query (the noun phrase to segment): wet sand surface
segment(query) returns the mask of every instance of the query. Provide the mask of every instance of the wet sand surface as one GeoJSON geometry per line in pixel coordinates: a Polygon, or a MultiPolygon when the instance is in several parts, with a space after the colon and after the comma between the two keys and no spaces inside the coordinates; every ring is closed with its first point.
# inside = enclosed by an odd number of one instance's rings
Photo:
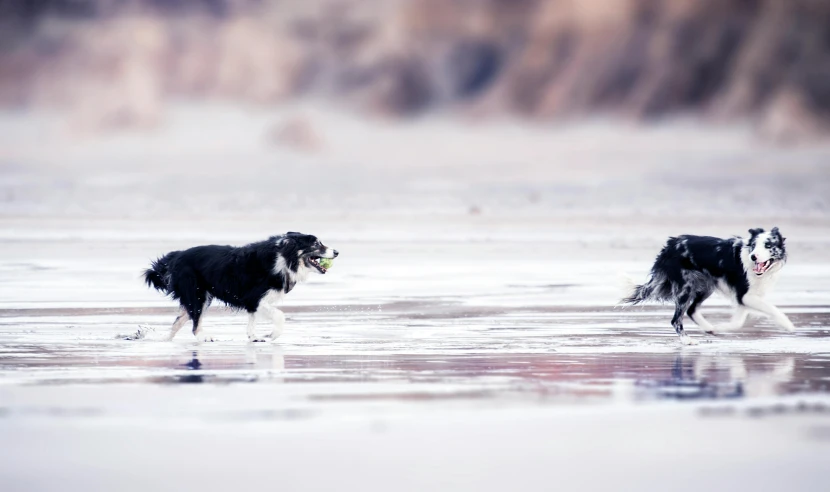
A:
{"type": "MultiPolygon", "coordinates": [[[[401,124],[337,115],[329,106],[268,111],[185,105],[155,131],[79,136],[61,117],[19,112],[0,115],[0,490],[226,490],[249,489],[405,491],[444,490],[825,490],[830,457],[830,146],[775,148],[753,139],[747,130],[662,123],[645,128],[599,122],[555,128],[511,122],[452,122],[430,117],[401,124]],[[618,309],[620,272],[642,279],[667,236],[693,232],[724,237],[774,225],[786,234],[790,260],[769,299],[791,317],[798,331],[789,334],[756,317],[738,332],[707,338],[686,322],[697,346],[681,347],[671,328],[669,306],[618,309]],[[245,339],[246,316],[212,306],[204,328],[217,341],[198,344],[185,329],[171,342],[162,341],[177,311],[173,302],[146,288],[139,275],[155,256],[201,243],[242,244],[289,230],[313,233],[342,253],[328,273],[296,288],[285,300],[287,323],[279,343],[251,344],[245,339]],[[324,144],[318,152],[301,152],[269,142],[265,135],[298,117],[308,118],[324,144]]],[[[727,320],[730,306],[714,297],[702,311],[715,325],[727,320]]]]}
{"type": "MultiPolygon", "coordinates": [[[[343,252],[329,273],[300,286],[286,298],[287,326],[278,343],[249,343],[244,336],[246,317],[213,305],[204,328],[217,341],[198,344],[185,329],[171,342],[162,341],[176,311],[172,302],[144,288],[138,274],[152,256],[187,245],[187,234],[214,236],[217,242],[243,243],[257,238],[261,223],[202,232],[173,227],[184,239],[164,239],[169,232],[144,224],[104,234],[94,228],[42,222],[36,228],[5,222],[15,236],[2,242],[0,315],[0,471],[5,491],[66,488],[77,490],[216,489],[270,485],[291,490],[420,490],[435,485],[454,490],[582,488],[606,489],[623,480],[633,490],[724,488],[821,490],[830,449],[830,265],[819,260],[829,237],[820,226],[792,224],[792,258],[772,298],[799,328],[791,335],[756,317],[738,332],[706,337],[687,323],[699,346],[681,347],[669,324],[669,307],[617,308],[619,271],[642,277],[665,232],[658,225],[637,236],[612,227],[600,245],[585,230],[515,224],[506,231],[481,219],[463,219],[445,239],[367,241],[334,222],[315,224],[323,240],[343,252]],[[527,246],[555,254],[526,256],[527,246]]],[[[727,320],[729,305],[715,298],[704,311],[715,324],[727,320]]],[[[378,232],[408,227],[409,233],[432,226],[375,222],[378,232]]]]}

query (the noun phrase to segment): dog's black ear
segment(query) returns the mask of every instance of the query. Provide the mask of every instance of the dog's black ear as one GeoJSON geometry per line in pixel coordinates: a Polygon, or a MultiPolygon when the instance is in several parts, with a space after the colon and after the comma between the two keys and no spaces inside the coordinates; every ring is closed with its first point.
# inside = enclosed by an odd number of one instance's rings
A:
{"type": "Polygon", "coordinates": [[[749,229],[749,232],[751,237],[754,237],[764,232],[764,229],[762,228],[756,228],[752,229],[749,229]]]}
{"type": "Polygon", "coordinates": [[[783,245],[785,241],[786,238],[781,234],[779,229],[777,226],[772,228],[771,233],[772,235],[777,237],[781,245],[783,245]]]}
{"type": "Polygon", "coordinates": [[[295,240],[287,235],[284,235],[279,238],[276,243],[278,248],[282,254],[291,254],[296,252],[298,248],[295,240]]]}

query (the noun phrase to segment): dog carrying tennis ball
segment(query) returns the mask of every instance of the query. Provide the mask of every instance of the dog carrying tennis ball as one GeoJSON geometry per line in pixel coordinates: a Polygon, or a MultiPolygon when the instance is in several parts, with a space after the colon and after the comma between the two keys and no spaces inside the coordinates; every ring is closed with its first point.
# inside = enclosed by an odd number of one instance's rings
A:
{"type": "Polygon", "coordinates": [[[327,258],[320,258],[318,261],[319,265],[323,267],[323,268],[327,270],[331,267],[333,263],[333,259],[327,258]]]}

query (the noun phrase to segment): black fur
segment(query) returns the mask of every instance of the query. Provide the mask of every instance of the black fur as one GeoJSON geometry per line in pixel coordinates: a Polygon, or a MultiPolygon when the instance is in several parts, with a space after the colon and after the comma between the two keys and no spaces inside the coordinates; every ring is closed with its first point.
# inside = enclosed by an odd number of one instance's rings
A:
{"type": "MultiPolygon", "coordinates": [[[[746,247],[747,254],[755,249],[757,237],[764,233],[764,229],[750,229],[750,239],[746,242],[738,237],[727,239],[705,236],[684,235],[670,238],[658,255],[652,267],[649,281],[642,285],[637,285],[629,297],[624,298],[621,302],[634,305],[648,301],[671,302],[675,303],[675,312],[671,322],[678,335],[684,336],[683,317],[687,314],[692,317],[701,304],[719,288],[732,294],[734,301],[741,305],[751,286],[749,278],[751,266],[745,265],[742,253],[746,247]]],[[[770,253],[771,258],[782,263],[786,260],[784,240],[777,227],[772,229],[764,246],[770,253]]]]}
{"type": "Polygon", "coordinates": [[[215,298],[233,308],[255,313],[263,297],[270,291],[288,293],[293,289],[302,268],[315,269],[324,274],[326,269],[315,267],[310,261],[324,254],[328,248],[321,244],[315,236],[290,232],[281,236],[273,236],[266,240],[240,247],[212,245],[195,247],[182,251],[174,251],[154,261],[143,274],[147,285],[165,293],[178,301],[192,321],[195,334],[201,315],[215,298]],[[279,256],[284,260],[281,270],[275,271],[279,256]]]}

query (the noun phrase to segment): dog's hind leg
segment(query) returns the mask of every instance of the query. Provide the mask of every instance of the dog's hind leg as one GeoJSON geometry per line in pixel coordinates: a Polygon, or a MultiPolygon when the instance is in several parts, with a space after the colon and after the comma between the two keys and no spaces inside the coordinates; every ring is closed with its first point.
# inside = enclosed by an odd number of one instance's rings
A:
{"type": "Polygon", "coordinates": [[[180,275],[177,279],[175,287],[175,291],[179,294],[179,300],[181,305],[185,309],[193,324],[193,333],[199,341],[213,341],[201,335],[201,320],[203,313],[209,305],[211,298],[208,293],[192,275],[180,275]]]}
{"type": "Polygon", "coordinates": [[[201,342],[210,342],[214,341],[213,338],[203,334],[203,317],[201,314],[198,318],[193,320],[193,333],[197,340],[201,342]]]}
{"type": "Polygon", "coordinates": [[[181,307],[179,314],[173,324],[167,338],[167,341],[171,341],[177,333],[184,325],[190,318],[186,311],[184,307],[181,307]]]}
{"type": "Polygon", "coordinates": [[[687,311],[688,316],[706,333],[711,335],[715,335],[715,328],[709,321],[705,319],[701,313],[697,311],[700,304],[708,298],[710,294],[704,293],[697,293],[687,311]]]}
{"type": "Polygon", "coordinates": [[[694,345],[698,343],[686,334],[683,327],[683,318],[687,311],[691,300],[691,296],[689,290],[685,288],[676,298],[676,309],[673,317],[671,323],[679,337],[682,344],[687,345],[694,345]]]}
{"type": "Polygon", "coordinates": [[[193,333],[197,340],[201,342],[213,341],[213,339],[203,334],[202,333],[203,326],[202,325],[203,317],[209,303],[206,298],[201,298],[196,301],[188,311],[193,322],[193,333]]]}

